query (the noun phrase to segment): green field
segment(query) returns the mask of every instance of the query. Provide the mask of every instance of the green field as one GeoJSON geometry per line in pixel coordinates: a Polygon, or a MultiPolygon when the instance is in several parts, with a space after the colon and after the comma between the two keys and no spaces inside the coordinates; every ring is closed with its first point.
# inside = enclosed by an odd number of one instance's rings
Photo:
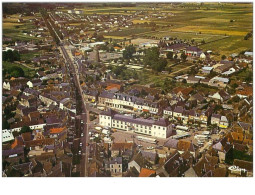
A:
{"type": "Polygon", "coordinates": [[[244,40],[244,36],[253,29],[253,10],[252,3],[185,3],[181,4],[155,4],[155,8],[154,10],[147,4],[137,4],[136,7],[125,7],[120,8],[110,7],[103,7],[84,8],[85,13],[108,13],[112,14],[121,13],[132,13],[136,11],[145,11],[149,17],[152,14],[166,15],[166,18],[162,18],[150,17],[144,20],[139,19],[145,15],[139,15],[133,19],[134,23],[154,22],[158,26],[154,32],[149,28],[146,29],[142,24],[130,29],[124,29],[121,31],[105,34],[108,38],[110,35],[113,39],[124,38],[130,38],[131,35],[147,38],[152,37],[159,38],[167,36],[184,40],[193,40],[199,45],[203,39],[206,43],[198,47],[200,47],[205,50],[211,50],[215,53],[219,53],[219,55],[229,55],[233,53],[238,53],[244,50],[252,50],[253,39],[244,40]]]}
{"type": "Polygon", "coordinates": [[[17,66],[22,68],[24,72],[26,77],[33,77],[35,73],[35,70],[27,68],[27,67],[14,63],[10,62],[6,62],[4,61],[2,62],[3,68],[4,69],[8,70],[10,68],[14,66],[17,66]]]}
{"type": "Polygon", "coordinates": [[[133,35],[137,35],[143,33],[152,31],[151,30],[151,28],[146,28],[141,27],[137,28],[128,28],[120,29],[123,31],[118,31],[105,34],[107,36],[121,37],[125,36],[126,37],[131,37],[133,35]]]}
{"type": "Polygon", "coordinates": [[[4,17],[2,26],[3,28],[3,35],[5,35],[7,37],[12,38],[13,41],[17,41],[18,40],[23,41],[27,41],[34,40],[35,42],[41,40],[42,40],[42,38],[34,37],[29,36],[28,34],[26,35],[25,36],[24,32],[28,32],[35,29],[35,27],[33,23],[27,20],[33,17],[27,17],[23,18],[26,19],[24,23],[18,23],[17,21],[19,17],[17,16],[19,15],[10,15],[9,18],[5,18],[4,17]]]}

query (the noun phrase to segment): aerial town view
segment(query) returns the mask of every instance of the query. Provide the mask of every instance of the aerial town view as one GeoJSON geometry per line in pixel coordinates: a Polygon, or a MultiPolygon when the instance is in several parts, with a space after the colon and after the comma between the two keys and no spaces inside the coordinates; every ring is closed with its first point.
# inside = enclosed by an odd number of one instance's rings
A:
{"type": "Polygon", "coordinates": [[[63,3],[57,2],[49,3],[6,3],[2,4],[2,172],[2,177],[253,177],[253,3],[221,2],[193,2],[139,3],[133,2],[105,3],[63,3]]]}

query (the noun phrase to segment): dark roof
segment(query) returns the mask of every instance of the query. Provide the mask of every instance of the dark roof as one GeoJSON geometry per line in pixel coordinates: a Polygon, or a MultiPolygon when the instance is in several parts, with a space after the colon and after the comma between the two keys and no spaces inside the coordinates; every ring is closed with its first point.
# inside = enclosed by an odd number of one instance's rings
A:
{"type": "Polygon", "coordinates": [[[2,156],[6,156],[5,157],[15,154],[23,154],[24,152],[24,151],[23,147],[18,147],[14,149],[4,150],[2,152],[2,156]]]}
{"type": "Polygon", "coordinates": [[[118,164],[122,164],[122,157],[116,157],[112,159],[109,164],[113,164],[117,163],[118,164]]]}
{"type": "Polygon", "coordinates": [[[190,46],[186,48],[186,51],[192,51],[197,52],[201,52],[203,51],[199,48],[194,46],[190,46]]]}
{"type": "Polygon", "coordinates": [[[157,154],[153,152],[145,151],[141,151],[142,156],[147,159],[151,161],[155,161],[157,154]]]}
{"type": "Polygon", "coordinates": [[[171,148],[175,148],[176,149],[177,148],[178,140],[174,139],[170,139],[166,141],[164,145],[166,147],[171,148]]]}
{"type": "Polygon", "coordinates": [[[162,126],[166,127],[169,126],[170,123],[168,119],[160,118],[162,119],[160,119],[153,124],[155,125],[162,126]]]}
{"type": "Polygon", "coordinates": [[[184,110],[182,106],[177,106],[174,110],[174,112],[179,113],[183,113],[183,109],[184,110]]]}
{"type": "Polygon", "coordinates": [[[58,117],[57,119],[57,116],[51,116],[47,118],[46,119],[46,123],[49,124],[57,124],[61,123],[61,121],[58,117]]]}

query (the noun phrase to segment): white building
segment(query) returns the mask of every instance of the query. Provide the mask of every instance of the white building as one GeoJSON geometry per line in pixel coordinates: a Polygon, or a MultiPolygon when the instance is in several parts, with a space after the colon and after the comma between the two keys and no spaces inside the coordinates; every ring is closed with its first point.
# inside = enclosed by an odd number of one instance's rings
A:
{"type": "Polygon", "coordinates": [[[101,126],[105,126],[126,131],[132,131],[136,133],[141,134],[152,136],[160,138],[168,138],[172,133],[172,126],[167,119],[161,119],[157,121],[145,119],[122,115],[112,110],[102,112],[99,116],[99,123],[101,126]]]}
{"type": "Polygon", "coordinates": [[[14,137],[11,131],[12,130],[10,130],[4,129],[6,130],[2,130],[2,141],[3,143],[8,142],[14,140],[14,137]]]}

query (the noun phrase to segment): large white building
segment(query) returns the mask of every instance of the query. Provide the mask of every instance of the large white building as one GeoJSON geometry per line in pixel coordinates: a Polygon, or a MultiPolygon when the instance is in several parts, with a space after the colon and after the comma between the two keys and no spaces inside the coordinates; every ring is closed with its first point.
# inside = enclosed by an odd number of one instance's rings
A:
{"type": "Polygon", "coordinates": [[[157,121],[150,119],[137,118],[132,116],[128,116],[119,114],[116,112],[110,109],[110,110],[100,113],[99,118],[99,124],[102,126],[106,126],[112,128],[119,129],[125,131],[132,131],[136,133],[141,134],[152,136],[160,138],[168,138],[172,133],[172,126],[167,119],[161,119],[157,121]]]}

